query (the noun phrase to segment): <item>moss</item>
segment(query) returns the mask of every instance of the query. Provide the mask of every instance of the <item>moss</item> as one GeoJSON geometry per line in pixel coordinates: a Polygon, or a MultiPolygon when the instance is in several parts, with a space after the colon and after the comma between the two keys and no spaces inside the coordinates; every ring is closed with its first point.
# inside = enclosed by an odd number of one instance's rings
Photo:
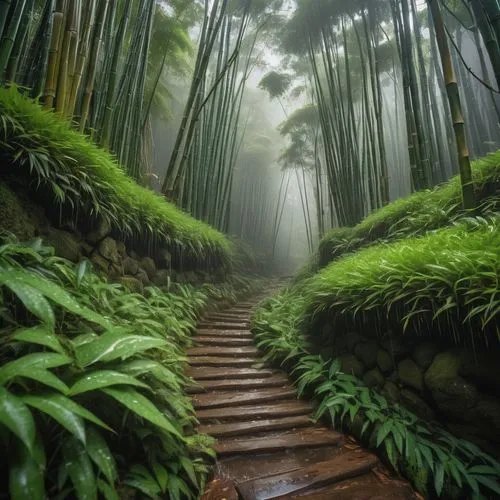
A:
{"type": "Polygon", "coordinates": [[[14,234],[21,240],[28,240],[34,238],[36,231],[35,226],[29,216],[24,209],[20,199],[11,189],[4,184],[0,182],[0,229],[5,232],[14,234]]]}

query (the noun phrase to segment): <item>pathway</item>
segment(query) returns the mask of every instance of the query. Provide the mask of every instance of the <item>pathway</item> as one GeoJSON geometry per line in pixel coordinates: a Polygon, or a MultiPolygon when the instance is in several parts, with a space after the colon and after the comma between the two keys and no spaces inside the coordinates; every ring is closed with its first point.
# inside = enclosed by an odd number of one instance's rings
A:
{"type": "Polygon", "coordinates": [[[310,421],[314,409],[310,402],[298,400],[296,391],[284,372],[267,366],[260,360],[249,329],[251,311],[258,299],[243,302],[223,312],[214,313],[199,324],[196,339],[197,346],[189,350],[189,373],[198,384],[190,389],[200,425],[198,430],[217,438],[215,448],[218,456],[215,478],[207,487],[203,500],[261,500],[275,498],[322,500],[348,499],[357,500],[412,500],[418,498],[408,484],[391,476],[375,455],[362,448],[352,438],[310,421]]]}

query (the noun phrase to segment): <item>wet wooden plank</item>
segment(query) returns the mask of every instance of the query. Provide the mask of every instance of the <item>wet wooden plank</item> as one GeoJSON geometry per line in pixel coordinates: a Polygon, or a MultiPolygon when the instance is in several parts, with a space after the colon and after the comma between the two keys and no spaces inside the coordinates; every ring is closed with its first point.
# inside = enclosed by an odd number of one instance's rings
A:
{"type": "Polygon", "coordinates": [[[215,321],[203,321],[197,324],[197,329],[208,329],[237,330],[247,330],[248,332],[249,326],[249,322],[234,322],[234,323],[215,321]]]}
{"type": "Polygon", "coordinates": [[[232,481],[227,478],[217,477],[210,481],[205,490],[205,492],[201,498],[201,500],[238,500],[239,496],[237,491],[232,481]]]}
{"type": "Polygon", "coordinates": [[[238,338],[242,338],[253,339],[253,334],[248,329],[244,330],[230,330],[210,328],[206,329],[207,328],[197,328],[197,334],[201,336],[221,337],[223,338],[228,337],[233,338],[237,337],[238,338]]]}
{"type": "Polygon", "coordinates": [[[243,422],[234,423],[214,424],[201,425],[197,430],[201,433],[208,434],[215,438],[240,436],[256,434],[262,432],[266,432],[282,430],[291,430],[297,428],[304,427],[313,425],[307,415],[299,416],[288,417],[271,420],[251,420],[243,422]]]}
{"type": "Polygon", "coordinates": [[[186,388],[189,394],[205,393],[209,391],[236,390],[243,391],[261,388],[280,387],[289,384],[288,379],[283,374],[279,374],[264,378],[253,378],[226,380],[200,380],[196,386],[186,388]]]}
{"type": "Polygon", "coordinates": [[[313,411],[314,408],[311,402],[297,401],[284,401],[278,403],[259,405],[246,405],[235,407],[228,407],[200,410],[196,412],[198,419],[201,421],[215,420],[220,421],[227,421],[246,420],[250,414],[254,419],[263,418],[274,418],[298,415],[307,415],[313,411]]]}
{"type": "Polygon", "coordinates": [[[239,392],[226,392],[202,394],[193,397],[193,404],[196,409],[218,408],[225,407],[231,407],[244,405],[261,403],[271,401],[296,398],[296,391],[292,386],[285,388],[278,388],[264,389],[255,391],[239,392]]]}
{"type": "Polygon", "coordinates": [[[377,457],[370,453],[351,452],[343,454],[331,460],[315,463],[298,470],[242,483],[237,487],[244,499],[265,500],[280,498],[289,498],[292,494],[321,487],[350,478],[367,474],[378,462],[377,457]]]}
{"type": "Polygon", "coordinates": [[[235,313],[211,313],[203,318],[205,320],[227,320],[230,322],[248,322],[250,318],[250,312],[243,313],[245,312],[237,312],[235,313]]]}
{"type": "Polygon", "coordinates": [[[251,367],[259,361],[255,358],[234,358],[226,357],[204,356],[193,356],[188,358],[188,364],[192,366],[222,367],[251,367]]]}
{"type": "Polygon", "coordinates": [[[253,357],[257,356],[258,352],[257,348],[253,346],[235,347],[220,347],[218,346],[214,347],[206,346],[201,347],[194,347],[187,350],[188,356],[206,356],[229,357],[253,357]]]}
{"type": "Polygon", "coordinates": [[[306,499],[307,500],[416,500],[424,498],[414,492],[410,485],[404,481],[392,479],[386,482],[381,482],[372,474],[368,474],[360,477],[353,478],[325,487],[287,496],[286,498],[290,500],[306,499]]]}
{"type": "Polygon", "coordinates": [[[220,468],[224,476],[231,477],[237,484],[242,482],[284,473],[293,471],[315,463],[332,459],[341,453],[346,452],[344,448],[335,445],[330,446],[289,450],[270,454],[247,456],[241,456],[222,458],[219,462],[220,468]]]}
{"type": "Polygon", "coordinates": [[[277,370],[266,368],[255,369],[253,368],[217,367],[203,367],[187,367],[186,374],[196,380],[214,380],[218,379],[222,380],[229,379],[257,379],[270,377],[277,373],[277,370]]]}
{"type": "Polygon", "coordinates": [[[251,346],[253,345],[253,340],[250,338],[246,338],[214,336],[196,336],[194,339],[197,345],[214,346],[238,347],[251,346]]]}
{"type": "Polygon", "coordinates": [[[324,428],[312,428],[310,429],[285,432],[274,435],[262,436],[254,438],[236,439],[221,439],[215,444],[214,448],[219,456],[246,454],[268,453],[290,449],[326,446],[338,444],[342,441],[343,436],[331,430],[324,428]]]}

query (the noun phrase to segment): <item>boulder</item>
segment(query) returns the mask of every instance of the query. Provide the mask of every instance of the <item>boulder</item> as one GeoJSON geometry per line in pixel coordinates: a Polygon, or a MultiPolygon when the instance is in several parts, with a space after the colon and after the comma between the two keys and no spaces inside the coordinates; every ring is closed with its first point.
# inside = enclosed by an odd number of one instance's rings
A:
{"type": "Polygon", "coordinates": [[[357,359],[354,355],[350,354],[346,354],[339,357],[339,359],[341,362],[341,371],[347,374],[353,375],[359,378],[361,378],[365,370],[365,368],[362,362],[357,359]]]}
{"type": "Polygon", "coordinates": [[[500,442],[500,402],[498,399],[485,395],[480,395],[479,399],[476,405],[464,414],[464,420],[473,423],[478,429],[478,433],[496,442],[500,442]]]}
{"type": "Polygon", "coordinates": [[[170,267],[172,258],[170,252],[166,249],[160,249],[160,251],[159,251],[156,259],[159,267],[171,268],[170,267]]]}
{"type": "Polygon", "coordinates": [[[384,377],[378,368],[373,368],[375,369],[370,370],[364,374],[362,379],[365,385],[372,388],[378,387],[382,387],[385,381],[384,377]]]}
{"type": "Polygon", "coordinates": [[[386,373],[391,372],[394,368],[394,363],[391,357],[387,351],[383,349],[378,349],[377,352],[377,365],[380,370],[384,373],[386,373]]]}
{"type": "Polygon", "coordinates": [[[431,365],[436,355],[439,351],[439,347],[434,343],[429,341],[418,344],[415,349],[412,356],[414,360],[419,366],[425,370],[431,365]]]}
{"type": "Polygon", "coordinates": [[[171,282],[170,273],[167,269],[161,269],[159,270],[158,270],[152,281],[156,286],[163,287],[169,287],[171,282]]]}
{"type": "Polygon", "coordinates": [[[414,413],[424,419],[429,420],[434,420],[434,412],[426,402],[425,400],[409,389],[403,389],[400,391],[401,403],[403,404],[414,413]]]}
{"type": "Polygon", "coordinates": [[[439,390],[444,385],[450,381],[456,379],[459,373],[461,363],[460,352],[456,350],[451,350],[436,355],[435,359],[425,373],[424,380],[428,388],[432,391],[439,390]]]}
{"type": "Polygon", "coordinates": [[[100,218],[96,223],[91,231],[86,235],[86,240],[92,244],[96,244],[98,243],[111,233],[111,227],[110,223],[106,219],[100,218]]]}
{"type": "Polygon", "coordinates": [[[109,272],[108,273],[109,277],[113,280],[117,280],[125,274],[124,271],[123,265],[119,264],[116,264],[112,263],[109,268],[109,272]]]}
{"type": "Polygon", "coordinates": [[[463,350],[461,354],[461,359],[460,374],[467,379],[473,381],[480,389],[493,394],[500,394],[500,363],[498,363],[498,353],[494,352],[481,352],[476,354],[468,350],[463,350]]]}
{"type": "Polygon", "coordinates": [[[385,349],[395,361],[396,361],[408,356],[410,353],[410,349],[408,345],[400,338],[392,334],[384,339],[380,342],[381,347],[385,349]]]}
{"type": "Polygon", "coordinates": [[[127,275],[136,275],[139,269],[139,264],[136,260],[131,257],[128,257],[123,260],[123,264],[124,272],[127,275]]]}
{"type": "Polygon", "coordinates": [[[476,387],[472,384],[459,376],[454,379],[447,381],[447,383],[442,385],[440,389],[432,391],[433,398],[440,412],[454,420],[462,420],[466,411],[474,407],[478,401],[478,393],[476,387]]]}
{"type": "Polygon", "coordinates": [[[110,262],[117,265],[121,263],[121,258],[118,252],[116,242],[114,239],[108,236],[106,237],[99,243],[98,248],[100,255],[110,262]]]}
{"type": "Polygon", "coordinates": [[[80,244],[81,250],[83,255],[89,258],[94,250],[94,247],[87,242],[86,241],[82,241],[80,244]]]}
{"type": "Polygon", "coordinates": [[[140,280],[135,277],[131,276],[124,276],[120,278],[120,282],[124,287],[133,292],[140,293],[142,294],[144,291],[143,283],[140,280]]]}
{"type": "Polygon", "coordinates": [[[99,252],[95,251],[96,252],[93,252],[90,259],[93,265],[95,270],[103,272],[107,275],[109,271],[110,263],[105,258],[101,256],[99,252]]]}
{"type": "Polygon", "coordinates": [[[423,391],[424,386],[423,381],[423,372],[415,362],[411,358],[406,358],[398,363],[398,374],[400,379],[403,384],[412,388],[420,392],[423,391]]]}
{"type": "Polygon", "coordinates": [[[35,235],[35,225],[27,213],[22,202],[16,194],[8,187],[4,184],[0,183],[0,229],[6,232],[14,234],[22,241],[31,240],[35,235]]]}
{"type": "Polygon", "coordinates": [[[355,346],[354,353],[359,360],[362,361],[367,368],[374,368],[377,362],[378,346],[376,340],[368,340],[367,342],[359,343],[355,346]]]}
{"type": "Polygon", "coordinates": [[[393,402],[399,402],[400,398],[400,392],[398,387],[395,383],[390,381],[386,381],[383,387],[382,392],[386,397],[389,400],[393,402]]]}
{"type": "Polygon", "coordinates": [[[116,243],[116,247],[119,254],[122,260],[126,258],[127,258],[127,252],[126,248],[125,243],[121,242],[122,241],[117,241],[116,243]]]}
{"type": "Polygon", "coordinates": [[[135,275],[135,277],[141,281],[144,286],[148,286],[152,283],[151,282],[149,278],[148,275],[145,270],[139,267],[137,272],[135,275]]]}
{"type": "Polygon", "coordinates": [[[149,257],[144,257],[144,258],[140,260],[139,265],[147,274],[150,280],[153,280],[156,274],[157,270],[156,265],[153,259],[149,257]]]}
{"type": "Polygon", "coordinates": [[[81,258],[80,245],[79,241],[72,233],[58,229],[50,228],[47,236],[45,240],[46,243],[54,247],[56,255],[74,262],[78,262],[81,258]]]}
{"type": "Polygon", "coordinates": [[[359,342],[363,342],[367,340],[366,338],[362,336],[355,332],[350,332],[346,334],[346,338],[347,346],[348,350],[353,353],[355,347],[359,342]]]}
{"type": "Polygon", "coordinates": [[[140,259],[140,258],[136,251],[132,250],[129,251],[129,256],[135,260],[139,261],[140,259]]]}

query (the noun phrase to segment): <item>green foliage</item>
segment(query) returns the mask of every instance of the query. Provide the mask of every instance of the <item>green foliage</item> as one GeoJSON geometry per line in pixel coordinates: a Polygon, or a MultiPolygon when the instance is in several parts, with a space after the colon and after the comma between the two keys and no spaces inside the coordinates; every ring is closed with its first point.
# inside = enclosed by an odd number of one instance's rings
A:
{"type": "Polygon", "coordinates": [[[482,498],[499,494],[500,464],[471,443],[455,437],[440,426],[428,424],[398,404],[390,404],[381,396],[351,375],[340,372],[339,360],[325,361],[319,356],[310,354],[310,347],[302,332],[308,298],[303,282],[268,300],[256,312],[253,319],[253,328],[259,348],[264,350],[269,361],[279,362],[291,372],[301,393],[313,394],[319,403],[315,418],[328,418],[336,428],[343,427],[371,446],[378,448],[392,466],[409,477],[420,491],[429,495],[450,498],[464,495],[468,498],[482,498]]]}
{"type": "Polygon", "coordinates": [[[391,241],[424,234],[429,231],[448,226],[466,217],[500,211],[499,198],[496,191],[500,178],[500,151],[473,162],[473,177],[479,202],[478,208],[472,213],[462,210],[460,177],[455,177],[448,182],[431,190],[425,190],[397,200],[373,212],[357,225],[352,228],[333,229],[325,235],[320,244],[320,265],[323,266],[342,255],[377,242],[391,241]]]}
{"type": "Polygon", "coordinates": [[[135,490],[152,498],[167,495],[171,498],[196,498],[203,487],[208,468],[207,458],[212,455],[209,438],[193,435],[195,420],[190,401],[183,391],[188,380],[184,374],[184,348],[190,344],[190,336],[200,311],[215,294],[224,292],[213,286],[200,291],[190,286],[175,285],[175,293],[165,293],[156,288],[147,288],[144,296],[128,292],[120,285],[106,283],[94,273],[85,262],[77,266],[57,257],[37,240],[29,246],[6,240],[0,247],[0,438],[3,449],[10,449],[9,461],[0,465],[8,470],[10,498],[97,498],[98,494],[108,498],[124,498],[126,490],[135,490]]]}
{"type": "Polygon", "coordinates": [[[11,165],[9,173],[27,184],[35,191],[50,195],[52,204],[60,206],[65,213],[92,218],[99,216],[106,220],[125,237],[153,243],[162,242],[180,249],[185,255],[200,263],[206,263],[208,255],[213,266],[230,263],[232,245],[223,235],[204,223],[192,218],[149,190],[141,187],[126,175],[110,154],[100,149],[84,136],[72,130],[69,124],[20,94],[16,88],[0,89],[0,156],[4,164],[11,165]]]}

